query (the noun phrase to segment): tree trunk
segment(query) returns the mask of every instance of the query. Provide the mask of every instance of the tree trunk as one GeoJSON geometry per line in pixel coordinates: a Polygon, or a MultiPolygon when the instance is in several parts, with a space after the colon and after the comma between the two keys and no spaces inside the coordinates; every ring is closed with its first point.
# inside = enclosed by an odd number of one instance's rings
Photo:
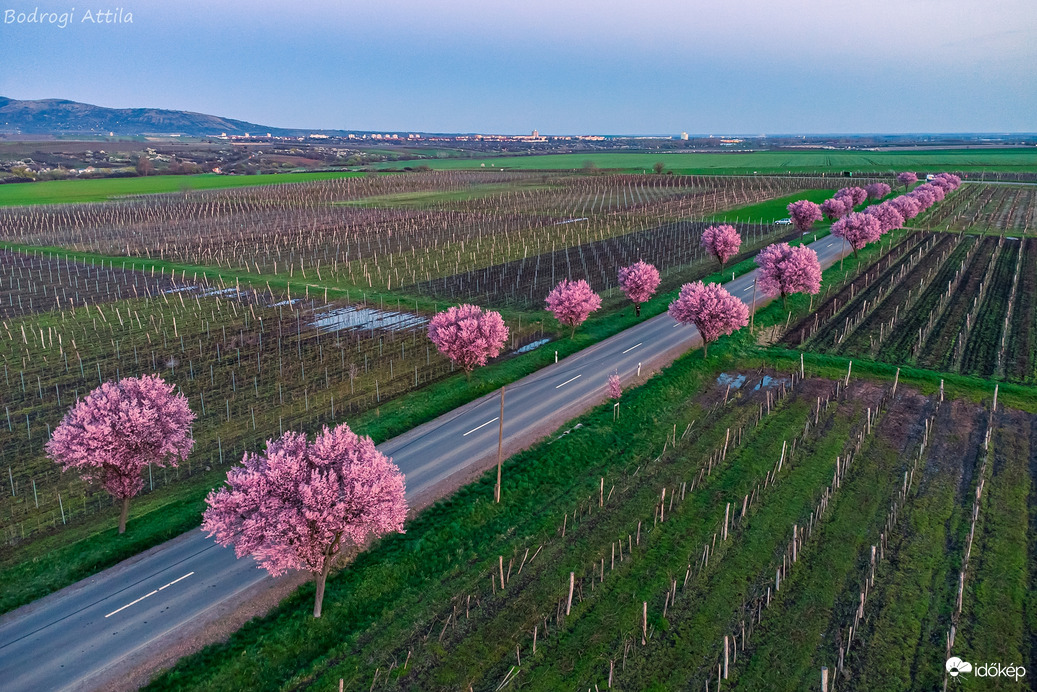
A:
{"type": "Polygon", "coordinates": [[[704,359],[708,358],[708,343],[704,339],[703,343],[704,351],[704,359]]]}
{"type": "Polygon", "coordinates": [[[315,574],[315,583],[316,587],[315,600],[313,615],[314,618],[320,618],[322,611],[322,604],[324,596],[328,569],[330,561],[323,571],[315,574]]]}
{"type": "Polygon", "coordinates": [[[571,327],[571,339],[574,338],[576,326],[574,323],[571,327]]]}
{"type": "Polygon", "coordinates": [[[324,596],[327,577],[333,565],[338,554],[338,548],[342,533],[339,532],[325,552],[325,561],[323,567],[320,572],[314,572],[316,590],[313,617],[320,618],[322,611],[322,604],[324,596]]]}
{"type": "Polygon", "coordinates": [[[118,534],[124,534],[126,526],[130,501],[130,497],[122,498],[122,504],[119,522],[118,534]]]}
{"type": "Polygon", "coordinates": [[[783,305],[783,309],[787,309],[787,294],[784,292],[782,292],[781,295],[783,305]]]}

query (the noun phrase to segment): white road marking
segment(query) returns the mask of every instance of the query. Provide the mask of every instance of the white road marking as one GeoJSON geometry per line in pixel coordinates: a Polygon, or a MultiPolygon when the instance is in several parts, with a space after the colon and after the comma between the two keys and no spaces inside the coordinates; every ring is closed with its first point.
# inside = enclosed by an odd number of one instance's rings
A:
{"type": "Polygon", "coordinates": [[[477,431],[486,426],[498,420],[500,416],[498,416],[474,428],[463,434],[463,436],[467,436],[472,433],[477,431]]]}
{"type": "Polygon", "coordinates": [[[194,574],[194,570],[193,572],[188,573],[170,582],[163,586],[158,589],[160,591],[194,574]]]}
{"type": "Polygon", "coordinates": [[[560,384],[555,387],[557,389],[582,377],[582,373],[560,384]]]}
{"type": "Polygon", "coordinates": [[[674,326],[673,324],[673,328],[679,327],[683,324],[679,322],[675,322],[674,326]]]}
{"type": "Polygon", "coordinates": [[[623,351],[622,354],[625,354],[637,348],[642,345],[643,342],[639,342],[639,343],[623,351]]]}
{"type": "Polygon", "coordinates": [[[750,291],[752,288],[752,286],[747,286],[744,290],[743,288],[743,293],[746,292],[750,291]]]}
{"type": "Polygon", "coordinates": [[[140,602],[166,588],[196,573],[193,571],[171,582],[170,582],[163,586],[111,612],[104,616],[106,618],[116,614],[140,602]]]}

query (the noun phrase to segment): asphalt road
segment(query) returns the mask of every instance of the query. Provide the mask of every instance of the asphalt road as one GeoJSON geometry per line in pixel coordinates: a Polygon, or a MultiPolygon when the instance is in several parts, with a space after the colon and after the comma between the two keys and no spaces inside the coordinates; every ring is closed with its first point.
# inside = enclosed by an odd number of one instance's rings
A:
{"type": "MultiPolygon", "coordinates": [[[[250,558],[236,559],[233,550],[219,547],[201,531],[192,531],[123,563],[0,618],[0,688],[8,692],[104,688],[104,675],[149,644],[173,634],[178,628],[199,618],[213,617],[219,605],[269,578],[250,558]]],[[[505,456],[518,451],[603,400],[607,377],[617,371],[626,383],[666,364],[701,342],[697,330],[661,314],[522,379],[506,388],[504,415],[505,456]]],[[[427,495],[430,488],[456,474],[480,468],[496,458],[500,409],[499,394],[488,395],[378,446],[406,473],[408,497],[427,495]]],[[[842,240],[829,236],[811,244],[825,268],[850,252],[842,240]]],[[[754,271],[726,284],[729,291],[751,306],[754,271]]]]}

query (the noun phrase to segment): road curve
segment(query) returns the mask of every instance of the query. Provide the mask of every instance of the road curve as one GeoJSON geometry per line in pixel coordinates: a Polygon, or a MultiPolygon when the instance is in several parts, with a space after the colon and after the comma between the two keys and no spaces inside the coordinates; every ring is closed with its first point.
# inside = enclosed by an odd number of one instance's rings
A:
{"type": "MultiPolygon", "coordinates": [[[[157,640],[175,636],[177,630],[214,612],[219,605],[270,579],[250,558],[236,559],[233,550],[218,546],[197,529],[0,618],[0,688],[9,692],[106,688],[105,675],[157,640]]],[[[689,349],[702,344],[696,329],[678,324],[665,313],[626,330],[507,386],[505,394],[504,454],[511,455],[603,400],[607,377],[617,371],[625,383],[667,364],[689,349]]],[[[408,498],[426,495],[436,484],[467,469],[469,473],[496,458],[500,407],[498,393],[483,397],[378,446],[406,473],[408,498]]],[[[841,239],[829,236],[811,244],[825,268],[850,252],[841,239]]],[[[724,285],[732,294],[751,305],[755,270],[724,285]]],[[[767,302],[757,295],[757,306],[767,302]]]]}

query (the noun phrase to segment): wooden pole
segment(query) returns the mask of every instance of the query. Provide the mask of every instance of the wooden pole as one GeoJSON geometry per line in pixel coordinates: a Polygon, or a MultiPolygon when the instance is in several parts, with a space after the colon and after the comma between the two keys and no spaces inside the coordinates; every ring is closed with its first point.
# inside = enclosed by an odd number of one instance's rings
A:
{"type": "Polygon", "coordinates": [[[574,588],[574,572],[570,572],[570,581],[566,611],[567,617],[570,613],[573,594],[574,588]]]}
{"type": "Polygon", "coordinates": [[[753,334],[754,332],[754,321],[755,307],[756,285],[756,280],[754,277],[753,285],[752,302],[752,306],[750,312],[750,333],[753,334]]]}
{"type": "Polygon", "coordinates": [[[502,385],[501,390],[499,425],[498,456],[497,471],[497,480],[495,490],[495,502],[499,504],[501,497],[501,484],[502,462],[503,429],[504,409],[504,399],[505,389],[502,385]]]}
{"type": "Polygon", "coordinates": [[[821,671],[821,692],[828,692],[828,682],[829,672],[827,666],[822,666],[821,671]]]}

